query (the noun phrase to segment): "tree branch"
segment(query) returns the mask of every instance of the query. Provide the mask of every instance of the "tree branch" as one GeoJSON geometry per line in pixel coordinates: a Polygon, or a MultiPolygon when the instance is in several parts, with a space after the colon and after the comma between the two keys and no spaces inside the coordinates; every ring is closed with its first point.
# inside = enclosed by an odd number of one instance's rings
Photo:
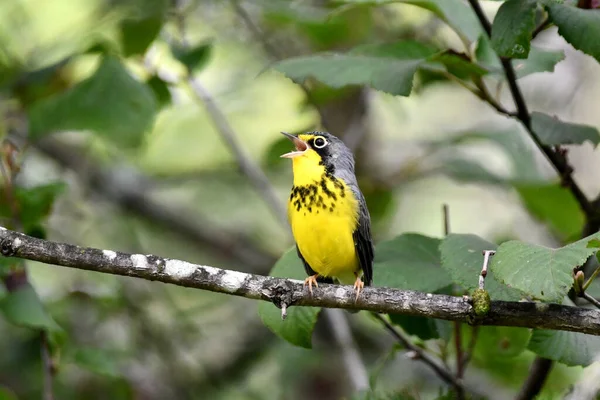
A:
{"type": "MultiPolygon", "coordinates": [[[[550,146],[544,144],[532,129],[531,118],[524,98],[517,83],[517,77],[510,58],[499,57],[506,76],[507,82],[517,110],[516,117],[524,126],[527,132],[536,145],[544,154],[558,173],[566,187],[570,189],[586,217],[586,221],[594,223],[591,229],[600,230],[600,218],[598,218],[596,209],[587,198],[580,187],[574,180],[572,176],[572,168],[569,164],[564,154],[553,150],[550,146]]],[[[491,25],[484,13],[480,5],[478,0],[468,0],[471,6],[487,35],[491,37],[491,25]]],[[[507,116],[515,116],[511,113],[507,113],[500,111],[507,116]]]]}
{"type": "Polygon", "coordinates": [[[572,331],[600,336],[600,311],[568,306],[530,302],[516,302],[492,301],[490,313],[477,319],[471,303],[462,297],[426,293],[382,287],[366,287],[357,301],[352,286],[321,284],[312,296],[304,288],[303,281],[257,275],[194,264],[180,260],[164,258],[153,255],[134,254],[83,247],[39,239],[0,227],[0,251],[3,255],[67,267],[145,279],[265,301],[270,301],[279,306],[310,306],[404,314],[464,322],[472,324],[509,326],[572,331]]]}
{"type": "Polygon", "coordinates": [[[537,357],[532,364],[529,374],[526,380],[516,398],[516,400],[527,400],[534,399],[540,392],[553,366],[553,361],[542,357],[537,357]]]}

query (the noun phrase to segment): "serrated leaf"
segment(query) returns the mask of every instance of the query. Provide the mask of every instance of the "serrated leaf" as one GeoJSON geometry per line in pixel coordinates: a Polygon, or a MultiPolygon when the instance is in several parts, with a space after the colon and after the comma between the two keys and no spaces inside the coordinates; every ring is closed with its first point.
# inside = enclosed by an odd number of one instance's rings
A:
{"type": "Polygon", "coordinates": [[[565,59],[564,50],[545,50],[532,46],[529,52],[529,56],[524,60],[513,60],[512,63],[518,79],[522,78],[531,74],[543,72],[553,72],[557,63],[565,59]]]}
{"type": "Polygon", "coordinates": [[[596,357],[600,354],[600,337],[581,333],[562,331],[542,330],[534,329],[528,348],[539,356],[553,360],[571,366],[587,366],[596,361],[596,357]]]}
{"type": "MultiPolygon", "coordinates": [[[[312,348],[312,335],[317,318],[321,309],[316,307],[288,307],[286,320],[282,320],[281,315],[281,310],[271,303],[265,302],[261,302],[258,310],[260,318],[267,327],[278,336],[284,339],[294,345],[306,348],[312,348]]],[[[305,279],[305,273],[304,268],[297,254],[294,247],[285,253],[277,262],[271,271],[270,276],[297,279],[305,279]]]]}
{"type": "Polygon", "coordinates": [[[533,130],[544,144],[549,145],[574,144],[582,144],[588,139],[595,147],[600,141],[600,135],[597,129],[591,126],[560,121],[559,119],[540,112],[533,112],[531,115],[531,122],[533,130]]]}
{"type": "Polygon", "coordinates": [[[558,33],[569,43],[575,48],[593,57],[600,62],[600,41],[596,39],[600,36],[600,10],[590,10],[582,9],[561,4],[552,4],[547,7],[551,21],[558,26],[558,33]]]}
{"type": "Polygon", "coordinates": [[[499,56],[503,57],[523,59],[527,57],[529,53],[532,34],[536,26],[535,17],[537,2],[533,0],[506,0],[500,7],[493,21],[491,36],[491,42],[493,47],[499,56]]]}
{"type": "Polygon", "coordinates": [[[481,326],[478,333],[477,342],[475,349],[475,356],[480,359],[489,360],[515,357],[522,353],[528,346],[531,336],[531,331],[526,328],[521,328],[497,326],[481,326]]]}
{"type": "Polygon", "coordinates": [[[142,142],[143,135],[152,125],[157,109],[156,100],[150,88],[130,75],[119,60],[111,56],[106,56],[94,74],[65,92],[46,98],[35,103],[29,108],[30,138],[35,139],[54,132],[68,130],[91,130],[123,147],[136,147],[142,142]]]}
{"type": "Polygon", "coordinates": [[[122,376],[114,356],[106,350],[94,348],[78,348],[74,350],[72,357],[75,364],[94,373],[108,377],[117,378],[122,376]]]}
{"type": "MultiPolygon", "coordinates": [[[[556,64],[564,59],[564,50],[550,50],[542,49],[531,45],[528,57],[525,59],[516,59],[511,61],[514,68],[518,79],[522,78],[531,74],[543,72],[553,72],[556,64]]],[[[503,79],[505,79],[503,70],[499,59],[492,47],[491,42],[487,35],[483,35],[478,39],[475,51],[476,61],[481,65],[503,79]]]]}
{"type": "Polygon", "coordinates": [[[373,267],[374,271],[374,286],[382,286],[426,292],[434,292],[451,284],[450,276],[441,268],[440,254],[439,249],[440,239],[432,238],[423,235],[410,233],[400,235],[393,239],[378,244],[375,250],[377,256],[373,267]],[[427,279],[422,278],[427,275],[427,279]]]}
{"type": "Polygon", "coordinates": [[[573,282],[572,269],[582,265],[590,255],[594,253],[595,249],[587,247],[587,243],[592,239],[597,238],[600,234],[595,234],[563,247],[555,249],[516,241],[504,242],[498,249],[496,255],[492,258],[491,269],[497,277],[507,284],[524,292],[535,298],[543,301],[561,303],[564,297],[568,292],[573,282]]]}
{"type": "MultiPolygon", "coordinates": [[[[470,293],[474,290],[478,288],[478,282],[482,267],[484,258],[482,252],[485,250],[495,250],[497,246],[475,235],[467,234],[451,234],[442,240],[440,247],[442,264],[442,268],[448,272],[454,281],[470,293]]],[[[488,273],[485,282],[485,288],[488,292],[492,300],[519,301],[523,296],[519,291],[514,289],[499,282],[494,273],[488,269],[488,273]]]]}
{"type": "Polygon", "coordinates": [[[324,84],[336,88],[352,85],[365,85],[377,90],[395,95],[408,96],[412,89],[414,75],[418,67],[425,60],[403,60],[386,57],[381,57],[346,54],[326,54],[321,54],[287,59],[274,64],[274,68],[283,73],[291,79],[297,82],[302,82],[309,77],[313,77],[324,84]]]}
{"type": "Polygon", "coordinates": [[[191,48],[175,47],[172,49],[174,57],[178,60],[190,71],[196,71],[202,69],[209,62],[212,52],[213,45],[212,40],[210,40],[191,48]]]}
{"type": "Polygon", "coordinates": [[[46,312],[42,303],[34,289],[30,284],[24,284],[16,290],[7,294],[4,298],[0,299],[0,311],[8,321],[18,326],[40,329],[51,331],[63,331],[50,315],[46,312]]]}
{"type": "Polygon", "coordinates": [[[557,184],[543,184],[539,185],[517,185],[516,189],[519,193],[525,206],[534,217],[548,224],[554,234],[565,240],[573,238],[579,235],[583,228],[585,217],[578,203],[569,189],[557,184]]]}
{"type": "Polygon", "coordinates": [[[400,42],[377,44],[369,44],[358,46],[352,49],[348,54],[382,57],[388,57],[405,60],[416,59],[424,59],[428,62],[422,67],[433,69],[440,64],[449,72],[460,78],[467,78],[473,75],[478,76],[482,76],[488,73],[488,70],[470,61],[466,55],[454,52],[449,50],[441,51],[432,46],[411,40],[398,41],[400,42]]]}

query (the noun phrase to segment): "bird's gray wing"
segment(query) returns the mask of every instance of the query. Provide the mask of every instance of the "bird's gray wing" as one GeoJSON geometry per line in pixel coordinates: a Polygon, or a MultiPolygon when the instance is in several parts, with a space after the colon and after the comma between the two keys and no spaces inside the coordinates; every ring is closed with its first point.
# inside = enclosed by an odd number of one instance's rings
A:
{"type": "Polygon", "coordinates": [[[371,234],[370,223],[370,215],[363,195],[359,190],[353,189],[358,200],[359,204],[359,215],[357,227],[353,233],[353,236],[356,252],[359,259],[360,266],[364,275],[364,283],[367,287],[372,284],[373,276],[373,270],[372,266],[374,258],[374,251],[371,234]]]}

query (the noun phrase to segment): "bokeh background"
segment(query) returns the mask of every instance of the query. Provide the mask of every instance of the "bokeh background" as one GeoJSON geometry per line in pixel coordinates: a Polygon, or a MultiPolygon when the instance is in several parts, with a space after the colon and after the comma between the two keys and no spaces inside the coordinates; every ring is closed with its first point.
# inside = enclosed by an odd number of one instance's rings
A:
{"type": "MultiPolygon", "coordinates": [[[[276,60],[328,50],[345,50],[358,44],[410,39],[463,51],[458,36],[434,14],[408,4],[332,9],[326,1],[273,1],[3,0],[0,7],[0,133],[19,145],[18,158],[21,167],[14,184],[25,188],[55,182],[66,182],[42,225],[48,239],[95,247],[162,256],[266,275],[280,255],[294,244],[287,229],[241,170],[210,105],[225,118],[241,151],[265,172],[280,202],[286,201],[292,180],[290,162],[277,157],[291,146],[278,132],[300,132],[324,127],[345,140],[356,154],[358,176],[372,214],[375,242],[407,232],[443,237],[443,204],[447,204],[453,233],[473,233],[494,242],[512,238],[554,247],[577,235],[583,219],[577,212],[549,224],[532,217],[530,193],[506,182],[521,182],[526,189],[556,181],[555,173],[516,121],[504,117],[455,82],[419,72],[410,97],[396,97],[365,88],[332,89],[312,81],[310,93],[269,66],[276,60]],[[87,94],[54,106],[53,121],[35,114],[36,104],[92,76],[100,64],[101,54],[112,54],[116,62],[87,94]],[[133,88],[120,75],[120,66],[145,86],[137,99],[122,101],[133,88]],[[95,109],[110,122],[69,116],[95,109]],[[44,139],[25,143],[28,132],[44,139]],[[185,63],[191,66],[192,82],[187,79],[185,63]],[[198,96],[197,85],[210,100],[198,96]],[[187,59],[176,56],[188,48],[187,59]]],[[[353,395],[340,352],[325,320],[318,322],[311,350],[295,347],[273,335],[260,321],[255,301],[156,283],[27,262],[29,279],[52,318],[68,332],[68,338],[53,358],[57,368],[53,385],[56,399],[336,399],[353,395]]],[[[558,116],[564,120],[599,127],[600,66],[590,57],[571,48],[552,27],[535,38],[535,47],[565,53],[553,71],[529,75],[518,80],[531,110],[558,116]]],[[[381,326],[362,314],[347,316],[360,352],[378,388],[431,398],[445,392],[437,377],[418,361],[412,361],[381,326]]],[[[0,399],[40,399],[43,382],[39,332],[0,319],[0,399]]],[[[524,380],[534,356],[529,350],[508,361],[485,352],[500,345],[492,339],[479,345],[465,379],[492,399],[511,398],[524,380]]],[[[600,191],[600,158],[590,143],[568,149],[575,177],[591,199],[600,191]]],[[[583,368],[556,365],[541,398],[556,398],[580,378],[583,368]]],[[[513,107],[506,85],[492,79],[488,85],[502,105],[513,107]]],[[[501,2],[482,0],[483,9],[492,18],[501,2]]],[[[443,356],[450,345],[433,341],[428,344],[443,356]]]]}

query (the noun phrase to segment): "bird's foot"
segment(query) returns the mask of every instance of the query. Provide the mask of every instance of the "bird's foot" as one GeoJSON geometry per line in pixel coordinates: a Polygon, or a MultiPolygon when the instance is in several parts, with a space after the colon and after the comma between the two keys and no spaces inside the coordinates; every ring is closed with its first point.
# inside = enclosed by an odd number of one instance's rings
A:
{"type": "Polygon", "coordinates": [[[317,280],[318,274],[316,274],[306,278],[304,282],[304,286],[308,285],[310,294],[312,297],[313,292],[312,291],[312,286],[314,283],[315,287],[319,287],[318,286],[317,280]]]}
{"type": "Polygon", "coordinates": [[[359,297],[361,291],[364,287],[364,282],[362,281],[360,276],[357,276],[356,280],[354,284],[354,289],[356,292],[356,296],[355,301],[357,301],[359,297]]]}

